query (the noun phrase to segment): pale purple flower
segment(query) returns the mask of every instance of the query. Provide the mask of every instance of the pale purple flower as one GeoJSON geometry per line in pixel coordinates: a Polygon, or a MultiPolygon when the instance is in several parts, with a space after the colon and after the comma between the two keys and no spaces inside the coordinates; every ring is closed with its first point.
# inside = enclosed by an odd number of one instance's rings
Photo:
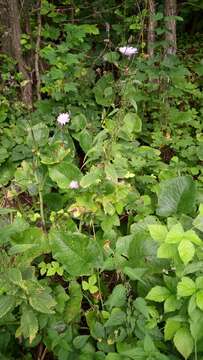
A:
{"type": "Polygon", "coordinates": [[[120,53],[128,57],[130,57],[134,55],[138,52],[138,49],[134,47],[129,46],[125,46],[123,47],[119,47],[118,49],[120,53]]]}
{"type": "Polygon", "coordinates": [[[78,189],[79,187],[79,185],[78,181],[74,180],[72,180],[69,185],[69,188],[72,189],[78,189]]]}
{"type": "Polygon", "coordinates": [[[57,118],[57,122],[61,125],[63,126],[64,125],[70,121],[70,114],[68,113],[61,113],[57,118]]]}

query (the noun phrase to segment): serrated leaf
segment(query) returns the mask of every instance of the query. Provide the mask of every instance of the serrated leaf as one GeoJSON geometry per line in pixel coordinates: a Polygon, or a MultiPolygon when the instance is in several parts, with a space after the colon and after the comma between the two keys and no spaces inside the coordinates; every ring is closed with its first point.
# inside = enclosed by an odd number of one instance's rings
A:
{"type": "Polygon", "coordinates": [[[56,303],[52,296],[43,289],[35,290],[35,291],[29,298],[29,302],[32,307],[36,310],[42,313],[49,314],[53,314],[54,312],[53,308],[55,307],[56,303]]]}
{"type": "Polygon", "coordinates": [[[0,318],[7,314],[14,306],[15,304],[15,298],[13,296],[7,295],[1,295],[0,298],[0,318]]]}
{"type": "Polygon", "coordinates": [[[143,284],[147,284],[146,283],[143,279],[144,274],[148,271],[147,270],[146,268],[133,268],[125,266],[123,270],[124,274],[128,276],[131,280],[135,281],[137,280],[143,283],[143,284]]]}
{"type": "Polygon", "coordinates": [[[179,245],[178,248],[179,255],[184,264],[186,265],[193,259],[195,252],[195,248],[192,242],[186,240],[182,240],[179,245]]]}
{"type": "Polygon", "coordinates": [[[196,286],[193,280],[188,277],[183,277],[179,283],[178,282],[177,289],[177,295],[180,297],[186,297],[190,296],[195,293],[196,289],[196,286]]]}
{"type": "Polygon", "coordinates": [[[199,237],[195,232],[196,231],[190,230],[189,230],[185,232],[183,238],[185,240],[187,240],[197,245],[201,246],[203,243],[202,241],[199,237]]]}
{"type": "Polygon", "coordinates": [[[155,224],[151,224],[153,225],[148,225],[148,228],[150,232],[150,234],[153,239],[154,240],[159,242],[163,242],[164,241],[166,237],[168,232],[166,227],[165,225],[155,224]]]}
{"type": "Polygon", "coordinates": [[[176,310],[177,309],[179,305],[179,301],[177,299],[175,295],[171,295],[165,300],[164,305],[164,313],[172,312],[176,310]]]}
{"type": "Polygon", "coordinates": [[[193,339],[190,333],[189,329],[183,327],[179,329],[178,329],[174,337],[174,343],[177,349],[184,358],[184,359],[188,359],[192,352],[193,351],[194,343],[193,339]]]}
{"type": "Polygon", "coordinates": [[[105,324],[104,325],[105,327],[109,327],[113,326],[115,327],[124,323],[126,319],[126,313],[119,308],[114,308],[111,313],[109,318],[105,324]]]}
{"type": "Polygon", "coordinates": [[[154,286],[149,292],[146,297],[147,300],[149,300],[157,302],[162,302],[166,300],[170,295],[170,294],[169,290],[165,287],[161,286],[154,286]]]}
{"type": "Polygon", "coordinates": [[[174,336],[177,331],[181,326],[181,322],[178,321],[172,318],[168,318],[170,319],[167,319],[165,324],[164,331],[164,337],[165,341],[171,340],[174,336]]]}
{"type": "Polygon", "coordinates": [[[32,147],[38,146],[43,146],[47,144],[49,135],[49,130],[47,126],[43,123],[41,122],[29,128],[28,129],[27,144],[32,147]]]}
{"type": "Polygon", "coordinates": [[[114,307],[120,307],[124,306],[126,302],[126,298],[127,294],[126,289],[123,284],[120,284],[115,287],[114,288],[111,295],[109,297],[107,301],[106,300],[106,305],[110,307],[111,310],[114,307]]]}
{"type": "Polygon", "coordinates": [[[169,244],[174,244],[178,243],[182,240],[184,233],[184,231],[182,226],[179,222],[178,224],[173,225],[168,233],[166,237],[165,242],[169,244]]]}
{"type": "Polygon", "coordinates": [[[81,336],[76,336],[73,341],[73,344],[76,349],[82,349],[85,345],[89,338],[89,335],[79,335],[81,336]]]}
{"type": "Polygon", "coordinates": [[[23,308],[23,313],[22,313],[20,325],[22,333],[24,337],[25,338],[29,338],[30,344],[34,340],[37,334],[38,330],[38,322],[37,318],[35,314],[31,308],[25,308],[24,310],[23,308]]]}
{"type": "Polygon", "coordinates": [[[89,275],[92,271],[94,267],[100,264],[101,258],[99,250],[97,243],[87,236],[79,233],[73,233],[65,232],[53,231],[49,233],[50,244],[53,256],[59,263],[63,265],[64,270],[65,270],[72,276],[82,276],[89,275]]]}
{"type": "Polygon", "coordinates": [[[166,259],[173,258],[174,254],[175,256],[176,250],[176,249],[173,244],[170,244],[164,243],[160,245],[157,251],[157,257],[160,258],[166,259]]]}

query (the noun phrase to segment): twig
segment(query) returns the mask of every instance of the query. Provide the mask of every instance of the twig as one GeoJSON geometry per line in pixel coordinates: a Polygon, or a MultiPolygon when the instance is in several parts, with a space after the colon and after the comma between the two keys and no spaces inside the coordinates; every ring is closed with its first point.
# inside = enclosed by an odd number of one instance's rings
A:
{"type": "Polygon", "coordinates": [[[39,6],[37,14],[37,36],[35,52],[35,67],[36,83],[37,99],[40,100],[41,98],[40,90],[41,84],[39,66],[39,54],[40,50],[41,34],[42,23],[41,18],[41,0],[39,0],[39,6]]]}

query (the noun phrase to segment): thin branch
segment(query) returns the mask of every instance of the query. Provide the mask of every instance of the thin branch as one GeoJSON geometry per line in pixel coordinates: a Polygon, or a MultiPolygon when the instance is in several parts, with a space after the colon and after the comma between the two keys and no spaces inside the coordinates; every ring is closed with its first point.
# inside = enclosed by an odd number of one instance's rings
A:
{"type": "Polygon", "coordinates": [[[40,100],[41,98],[40,88],[41,88],[40,72],[39,67],[39,55],[40,51],[41,33],[42,26],[41,13],[41,0],[39,0],[39,3],[37,15],[37,36],[35,52],[35,67],[36,85],[37,99],[40,100]]]}

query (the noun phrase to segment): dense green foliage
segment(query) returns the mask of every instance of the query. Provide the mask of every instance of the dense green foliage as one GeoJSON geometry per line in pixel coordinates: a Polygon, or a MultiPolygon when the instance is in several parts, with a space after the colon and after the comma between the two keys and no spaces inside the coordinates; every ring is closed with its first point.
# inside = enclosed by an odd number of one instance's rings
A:
{"type": "MultiPolygon", "coordinates": [[[[193,0],[181,8],[177,23],[179,31],[177,56],[165,56],[163,35],[165,31],[163,5],[161,0],[156,13],[157,26],[154,58],[149,58],[146,53],[145,25],[148,14],[145,2],[127,0],[123,2],[109,1],[108,8],[105,1],[80,2],[43,0],[41,8],[42,25],[40,54],[41,100],[34,101],[33,109],[28,109],[21,101],[20,88],[24,86],[22,76],[16,69],[16,61],[5,54],[1,54],[0,137],[0,225],[0,360],[56,359],[61,360],[154,360],[203,359],[203,159],[203,97],[202,93],[203,59],[201,24],[193,24],[193,33],[184,36],[185,28],[192,22],[191,11],[195,19],[202,6],[202,1],[193,0]],[[138,54],[132,57],[123,56],[118,49],[128,43],[138,48],[138,54]],[[60,114],[69,114],[70,120],[63,126],[56,120],[60,114]]],[[[21,44],[24,56],[34,56],[37,31],[36,11],[32,10],[30,18],[32,34],[22,34],[21,44]]]]}

